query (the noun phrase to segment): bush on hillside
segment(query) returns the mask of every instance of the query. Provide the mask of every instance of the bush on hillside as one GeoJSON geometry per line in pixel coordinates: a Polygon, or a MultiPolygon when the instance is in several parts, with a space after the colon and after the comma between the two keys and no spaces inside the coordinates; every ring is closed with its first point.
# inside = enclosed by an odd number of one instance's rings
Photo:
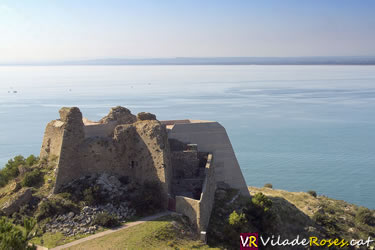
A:
{"type": "Polygon", "coordinates": [[[264,186],[264,187],[269,188],[271,188],[272,190],[273,186],[271,183],[266,183],[264,186]]]}
{"type": "Polygon", "coordinates": [[[252,197],[252,203],[257,207],[262,210],[264,211],[262,212],[267,212],[272,206],[272,201],[262,193],[261,192],[256,194],[252,197]]]}
{"type": "Polygon", "coordinates": [[[246,218],[249,222],[262,231],[266,231],[268,228],[269,230],[272,225],[274,220],[274,213],[269,209],[271,209],[273,204],[271,200],[262,193],[257,193],[252,197],[251,202],[249,202],[243,210],[246,216],[246,218]]]}
{"type": "Polygon", "coordinates": [[[119,226],[120,224],[119,220],[114,216],[109,214],[110,213],[104,212],[97,215],[94,221],[94,224],[109,228],[119,226]]]}
{"type": "Polygon", "coordinates": [[[223,241],[226,247],[230,249],[238,249],[239,245],[239,241],[237,240],[239,236],[240,233],[252,231],[251,228],[250,224],[246,218],[246,216],[244,213],[233,210],[233,212],[228,216],[226,221],[222,228],[222,233],[220,241],[223,241]]]}
{"type": "Polygon", "coordinates": [[[87,205],[90,205],[101,204],[105,202],[107,197],[104,197],[102,193],[99,191],[101,191],[99,186],[97,185],[95,185],[95,186],[87,188],[88,189],[83,190],[83,199],[87,205]]]}
{"type": "Polygon", "coordinates": [[[310,189],[307,193],[316,198],[317,196],[317,195],[316,191],[311,190],[310,189]]]}
{"type": "Polygon", "coordinates": [[[38,169],[34,169],[33,171],[29,172],[26,173],[21,182],[21,185],[24,187],[35,187],[39,185],[43,180],[43,176],[40,170],[38,169]]]}
{"type": "Polygon", "coordinates": [[[35,155],[30,155],[26,160],[22,155],[18,155],[8,161],[4,168],[0,170],[0,187],[2,187],[6,185],[9,181],[15,178],[19,175],[19,172],[18,167],[21,166],[31,166],[35,164],[39,161],[39,158],[34,156],[35,155]]]}
{"type": "Polygon", "coordinates": [[[33,245],[28,245],[29,236],[32,229],[35,225],[35,222],[31,219],[25,219],[24,222],[25,230],[24,234],[20,229],[16,227],[9,221],[3,216],[0,220],[0,250],[16,249],[35,250],[37,246],[33,245]]]}
{"type": "Polygon", "coordinates": [[[23,156],[20,155],[15,157],[14,158],[9,160],[8,162],[2,170],[0,170],[0,185],[1,187],[6,185],[11,179],[13,179],[19,175],[19,173],[18,166],[23,165],[25,165],[25,160],[23,156]]]}
{"type": "Polygon", "coordinates": [[[370,209],[363,207],[359,207],[356,213],[355,218],[359,223],[370,225],[375,225],[375,218],[372,213],[370,209]]]}
{"type": "Polygon", "coordinates": [[[322,226],[327,232],[329,237],[339,237],[340,234],[338,225],[337,224],[336,220],[332,217],[323,212],[323,213],[318,211],[312,217],[318,225],[322,226]]]}
{"type": "Polygon", "coordinates": [[[39,161],[39,157],[33,156],[35,155],[31,155],[25,159],[25,162],[27,166],[33,166],[33,165],[38,163],[39,161]]]}
{"type": "Polygon", "coordinates": [[[247,220],[245,214],[243,213],[238,214],[236,211],[233,211],[229,216],[229,217],[228,221],[230,225],[237,229],[241,229],[243,227],[247,224],[247,220]]]}
{"type": "Polygon", "coordinates": [[[71,211],[79,211],[78,207],[71,201],[66,199],[49,199],[41,202],[36,212],[35,216],[38,222],[46,218],[55,216],[56,215],[63,214],[67,213],[71,211]]]}

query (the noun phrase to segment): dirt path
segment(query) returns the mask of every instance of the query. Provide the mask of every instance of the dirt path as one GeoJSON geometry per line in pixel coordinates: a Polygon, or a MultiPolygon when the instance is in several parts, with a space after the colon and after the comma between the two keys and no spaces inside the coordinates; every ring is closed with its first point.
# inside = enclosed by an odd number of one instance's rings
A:
{"type": "Polygon", "coordinates": [[[120,227],[115,229],[111,229],[92,235],[60,246],[50,249],[53,250],[58,250],[67,248],[81,243],[84,242],[91,240],[122,230],[141,224],[147,221],[151,221],[158,218],[165,216],[170,214],[172,212],[166,211],[157,214],[140,219],[140,220],[128,223],[120,227]]]}

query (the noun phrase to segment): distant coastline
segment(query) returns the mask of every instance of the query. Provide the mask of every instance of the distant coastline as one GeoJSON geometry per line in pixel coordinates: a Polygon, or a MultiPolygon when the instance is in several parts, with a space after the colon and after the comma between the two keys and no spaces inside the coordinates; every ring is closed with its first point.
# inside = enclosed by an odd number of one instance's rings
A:
{"type": "Polygon", "coordinates": [[[186,57],[164,58],[113,58],[101,59],[79,60],[53,61],[41,61],[37,62],[33,61],[25,62],[0,62],[0,66],[48,66],[81,65],[375,65],[375,56],[340,56],[334,57],[318,56],[316,57],[186,57]]]}

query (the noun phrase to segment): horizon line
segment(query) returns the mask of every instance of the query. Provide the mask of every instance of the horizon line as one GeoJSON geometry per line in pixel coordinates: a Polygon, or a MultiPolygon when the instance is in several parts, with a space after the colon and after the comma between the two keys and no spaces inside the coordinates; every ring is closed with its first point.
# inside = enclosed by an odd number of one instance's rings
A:
{"type": "Polygon", "coordinates": [[[280,56],[264,57],[255,56],[251,57],[244,56],[242,57],[138,57],[122,57],[116,58],[112,57],[88,59],[73,59],[51,60],[39,60],[4,62],[0,62],[0,66],[45,66],[92,65],[375,65],[375,56],[292,56],[284,57],[280,56]]]}

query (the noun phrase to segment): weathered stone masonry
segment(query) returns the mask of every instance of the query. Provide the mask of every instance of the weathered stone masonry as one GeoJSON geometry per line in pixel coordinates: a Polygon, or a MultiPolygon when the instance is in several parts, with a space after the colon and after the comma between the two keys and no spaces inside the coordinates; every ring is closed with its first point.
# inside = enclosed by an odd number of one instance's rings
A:
{"type": "Polygon", "coordinates": [[[60,113],[60,120],[52,121],[47,125],[40,156],[45,157],[58,156],[58,162],[54,192],[58,192],[62,186],[81,176],[107,172],[121,176],[127,176],[141,184],[147,181],[160,183],[163,191],[163,196],[166,201],[170,192],[171,168],[168,140],[165,128],[158,120],[143,120],[134,116],[126,108],[118,107],[112,109],[108,115],[97,123],[86,121],[86,125],[82,119],[82,115],[78,108],[61,108],[60,113]]]}
{"type": "Polygon", "coordinates": [[[216,187],[215,172],[213,165],[213,158],[212,153],[208,155],[207,163],[205,167],[205,171],[206,175],[204,181],[201,195],[199,200],[198,200],[183,196],[176,196],[176,211],[183,214],[187,216],[195,226],[198,231],[205,231],[208,225],[212,208],[213,206],[214,199],[216,187]]]}
{"type": "Polygon", "coordinates": [[[112,108],[107,116],[96,123],[83,118],[79,108],[60,108],[60,119],[52,121],[46,127],[40,154],[41,158],[57,157],[56,180],[54,191],[56,193],[65,185],[78,178],[88,175],[106,173],[119,176],[126,176],[138,183],[153,182],[160,185],[163,199],[161,204],[166,208],[173,200],[176,211],[188,216],[199,231],[206,230],[209,221],[215,194],[216,186],[221,183],[225,183],[231,187],[241,190],[243,195],[249,196],[246,185],[230,142],[225,130],[219,123],[206,121],[183,120],[175,121],[157,121],[155,115],[143,112],[135,116],[128,109],[121,107],[112,108]],[[192,150],[187,148],[187,144],[194,144],[197,148],[192,150]]]}

